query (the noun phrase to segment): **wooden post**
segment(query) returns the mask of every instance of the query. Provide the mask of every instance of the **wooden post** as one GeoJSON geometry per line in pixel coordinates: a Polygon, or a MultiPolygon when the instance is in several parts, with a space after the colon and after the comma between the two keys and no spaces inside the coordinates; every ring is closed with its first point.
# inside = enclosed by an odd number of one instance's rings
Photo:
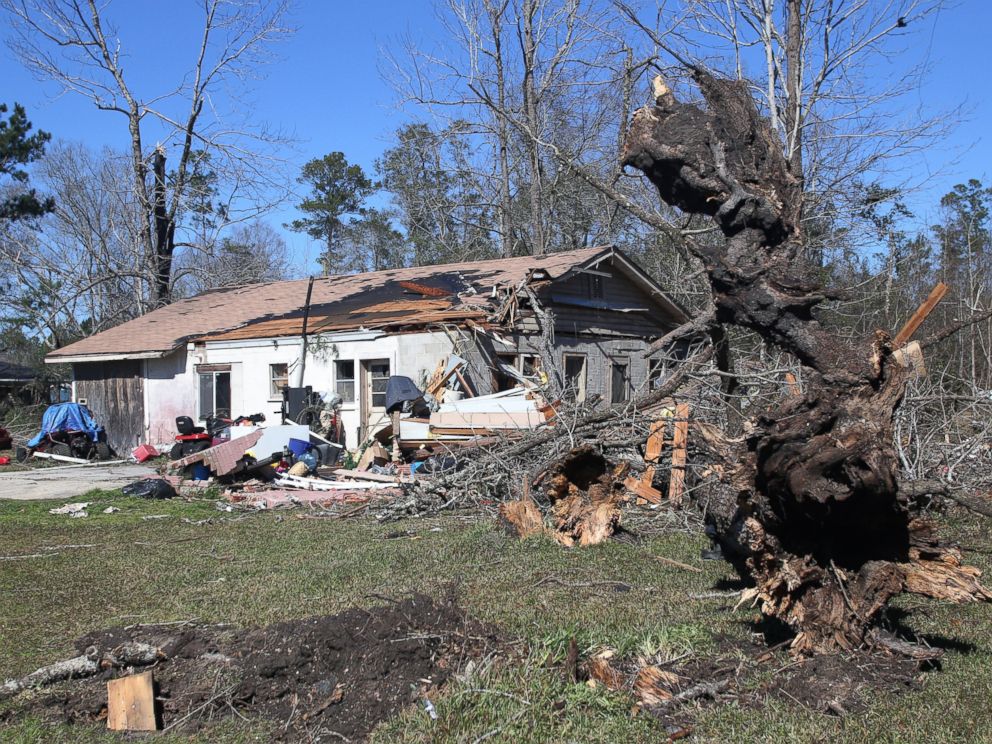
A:
{"type": "Polygon", "coordinates": [[[918,308],[898,333],[893,341],[893,346],[897,349],[906,344],[915,332],[946,294],[949,288],[945,283],[941,282],[936,285],[927,298],[918,308]]]}
{"type": "Polygon", "coordinates": [[[107,727],[112,730],[139,731],[154,731],[158,729],[154,707],[153,677],[151,670],[139,674],[108,681],[107,685],[108,695],[108,708],[107,727]]]}
{"type": "Polygon", "coordinates": [[[674,433],[672,445],[673,450],[669,491],[668,495],[670,503],[676,507],[680,507],[683,503],[686,477],[685,470],[687,459],[688,418],[690,408],[688,404],[678,404],[676,408],[674,433]]]}

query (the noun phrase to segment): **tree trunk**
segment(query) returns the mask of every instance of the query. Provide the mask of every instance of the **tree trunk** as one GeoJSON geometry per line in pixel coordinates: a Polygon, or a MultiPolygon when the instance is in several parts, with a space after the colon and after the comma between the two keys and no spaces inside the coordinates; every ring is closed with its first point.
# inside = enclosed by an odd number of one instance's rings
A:
{"type": "Polygon", "coordinates": [[[710,429],[701,437],[723,466],[723,484],[708,504],[708,514],[725,553],[755,586],[749,593],[767,615],[783,620],[797,633],[792,646],[797,652],[820,652],[869,644],[873,623],[890,598],[903,590],[960,601],[992,598],[978,582],[976,570],[960,565],[960,555],[936,541],[931,526],[912,517],[896,482],[897,458],[893,443],[893,412],[904,394],[904,370],[892,359],[889,335],[878,330],[872,340],[853,346],[822,327],[812,311],[829,296],[803,268],[798,227],[802,185],[783,154],[778,136],[759,114],[744,82],[717,79],[699,68],[692,73],[707,103],[706,111],[666,95],[634,114],[622,160],[642,170],[658,188],[662,200],[689,213],[711,216],[726,238],[722,244],[689,242],[688,248],[703,262],[712,288],[716,322],[740,325],[795,356],[805,368],[806,395],[787,397],[745,424],[746,437],[740,444],[710,429]]]}
{"type": "Polygon", "coordinates": [[[504,259],[513,256],[513,236],[511,178],[509,159],[510,140],[508,123],[505,114],[507,110],[507,96],[502,42],[503,32],[503,18],[506,8],[506,4],[494,6],[486,4],[490,19],[490,29],[493,41],[493,54],[496,72],[497,102],[500,110],[496,112],[496,130],[500,176],[499,181],[500,226],[501,240],[501,252],[504,259]]]}
{"type": "Polygon", "coordinates": [[[543,171],[538,141],[540,137],[539,106],[535,78],[537,71],[537,48],[533,25],[538,5],[536,0],[525,0],[523,14],[524,27],[522,40],[524,69],[523,82],[524,112],[529,135],[526,140],[530,169],[530,182],[529,186],[532,232],[532,254],[543,255],[547,249],[544,231],[543,216],[543,171]]]}
{"type": "Polygon", "coordinates": [[[154,252],[152,267],[154,273],[153,280],[151,302],[154,307],[169,304],[171,297],[171,280],[174,245],[175,223],[169,216],[167,209],[166,157],[164,149],[160,145],[155,151],[153,158],[153,173],[154,183],[153,198],[154,252]]]}

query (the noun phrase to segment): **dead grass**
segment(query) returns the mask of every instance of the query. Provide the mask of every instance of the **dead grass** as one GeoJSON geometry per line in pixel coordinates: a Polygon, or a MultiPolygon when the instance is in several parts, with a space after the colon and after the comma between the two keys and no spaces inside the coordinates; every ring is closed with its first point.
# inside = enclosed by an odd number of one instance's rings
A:
{"type": "MultiPolygon", "coordinates": [[[[436,702],[440,719],[432,722],[422,710],[412,710],[379,728],[377,741],[569,741],[657,741],[665,736],[660,724],[644,716],[631,717],[628,697],[562,681],[560,674],[544,666],[548,656],[559,658],[572,635],[586,648],[607,644],[628,653],[708,654],[716,646],[750,639],[753,611],[732,612],[726,599],[693,599],[733,576],[725,563],[699,561],[700,537],[677,531],[631,543],[615,541],[588,549],[566,550],[544,539],[514,541],[487,521],[449,517],[380,525],[368,520],[301,520],[292,510],[230,521],[209,502],[146,502],[104,492],[78,499],[95,501],[88,518],[74,520],[47,514],[52,502],[0,502],[0,670],[0,677],[22,674],[71,652],[71,641],[88,631],[113,625],[196,620],[254,625],[380,603],[381,599],[418,591],[440,597],[454,583],[462,605],[473,615],[527,641],[526,661],[494,666],[487,674],[452,685],[436,702]],[[654,559],[666,556],[704,569],[696,574],[654,559]],[[107,504],[122,509],[110,516],[100,513],[107,504]]],[[[902,623],[917,632],[938,635],[952,645],[941,673],[927,675],[925,692],[874,698],[863,713],[837,719],[779,699],[769,700],[759,711],[732,704],[707,708],[695,719],[695,741],[977,741],[992,727],[992,613],[986,606],[949,607],[909,600],[902,623]]],[[[32,717],[7,724],[4,741],[101,741],[110,736],[98,728],[50,726],[32,717]]],[[[267,741],[268,725],[227,720],[205,730],[199,741],[267,741]]],[[[954,526],[966,546],[990,546],[987,525],[969,521],[954,526]]],[[[988,555],[971,552],[969,559],[988,570],[988,555]]]]}

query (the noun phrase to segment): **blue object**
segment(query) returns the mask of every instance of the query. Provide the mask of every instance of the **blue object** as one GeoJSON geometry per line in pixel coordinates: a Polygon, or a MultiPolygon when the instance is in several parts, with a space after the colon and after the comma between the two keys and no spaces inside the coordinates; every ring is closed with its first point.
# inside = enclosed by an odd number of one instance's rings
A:
{"type": "Polygon", "coordinates": [[[39,433],[26,444],[30,448],[36,447],[51,433],[63,431],[82,431],[95,442],[99,441],[100,435],[103,431],[103,427],[97,425],[92,415],[86,406],[76,403],[60,403],[48,407],[43,415],[41,429],[39,433]]]}
{"type": "Polygon", "coordinates": [[[192,466],[192,480],[199,481],[208,480],[210,476],[210,471],[209,467],[201,462],[202,463],[197,463],[192,466]]]}
{"type": "Polygon", "coordinates": [[[312,446],[309,442],[293,438],[290,438],[288,442],[288,447],[292,454],[298,458],[301,455],[309,450],[312,446]]]}
{"type": "Polygon", "coordinates": [[[308,451],[301,454],[297,457],[297,461],[305,464],[311,473],[316,471],[319,464],[318,454],[312,451],[308,451]]]}
{"type": "Polygon", "coordinates": [[[413,475],[419,470],[423,467],[425,461],[423,460],[412,462],[410,468],[411,475],[413,475]]]}

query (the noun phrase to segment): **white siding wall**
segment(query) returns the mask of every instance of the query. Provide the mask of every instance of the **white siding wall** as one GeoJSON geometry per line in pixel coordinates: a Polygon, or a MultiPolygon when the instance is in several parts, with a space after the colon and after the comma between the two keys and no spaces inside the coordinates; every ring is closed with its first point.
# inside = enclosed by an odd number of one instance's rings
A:
{"type": "MultiPolygon", "coordinates": [[[[279,422],[280,397],[270,396],[270,364],[286,363],[293,366],[300,355],[300,338],[226,342],[210,342],[204,347],[185,349],[162,359],[149,360],[146,369],[146,423],[149,442],[160,444],[171,441],[175,435],[174,419],[181,414],[196,417],[198,409],[198,381],[195,364],[231,364],[232,411],[235,415],[262,412],[270,422],[279,422]]],[[[356,378],[362,360],[389,359],[391,373],[409,376],[419,385],[422,377],[431,373],[439,361],[452,351],[451,341],[442,331],[387,336],[374,333],[348,333],[323,336],[316,346],[324,351],[308,357],[303,384],[321,392],[334,390],[334,360],[355,360],[356,378]]],[[[354,448],[361,423],[359,401],[345,404],[342,411],[348,446],[354,448]]],[[[356,379],[356,399],[361,395],[356,379]]]]}

